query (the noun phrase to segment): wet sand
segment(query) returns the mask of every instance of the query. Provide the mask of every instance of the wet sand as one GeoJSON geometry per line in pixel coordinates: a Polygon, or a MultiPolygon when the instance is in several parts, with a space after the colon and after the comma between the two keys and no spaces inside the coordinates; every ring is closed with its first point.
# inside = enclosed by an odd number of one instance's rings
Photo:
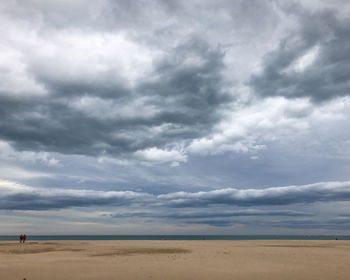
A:
{"type": "Polygon", "coordinates": [[[312,241],[308,240],[296,241],[174,241],[160,240],[159,241],[29,241],[23,245],[18,242],[0,242],[0,280],[7,280],[62,280],[76,280],[85,279],[104,280],[137,279],[236,279],[265,279],[269,280],[278,279],[318,279],[350,279],[350,241],[312,241]]]}

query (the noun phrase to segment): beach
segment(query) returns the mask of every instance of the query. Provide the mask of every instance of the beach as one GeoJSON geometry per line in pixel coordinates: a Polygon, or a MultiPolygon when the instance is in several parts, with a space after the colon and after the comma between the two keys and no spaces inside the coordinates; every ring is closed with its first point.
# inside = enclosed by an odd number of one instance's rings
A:
{"type": "Polygon", "coordinates": [[[335,241],[290,240],[208,241],[171,241],[167,240],[145,241],[140,240],[134,241],[115,240],[111,241],[29,241],[24,244],[13,241],[0,241],[0,280],[51,280],[66,279],[83,280],[156,279],[280,279],[318,279],[349,279],[350,271],[350,241],[333,240],[335,241]]]}

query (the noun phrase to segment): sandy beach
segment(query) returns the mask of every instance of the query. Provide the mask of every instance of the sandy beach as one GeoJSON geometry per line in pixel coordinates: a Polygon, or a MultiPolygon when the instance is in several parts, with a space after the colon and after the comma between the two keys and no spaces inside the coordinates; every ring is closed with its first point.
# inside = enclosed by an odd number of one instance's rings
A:
{"type": "Polygon", "coordinates": [[[0,280],[25,280],[92,279],[106,280],[129,279],[275,279],[333,279],[349,279],[350,271],[350,241],[344,241],[200,241],[171,241],[162,240],[158,241],[30,241],[24,244],[16,242],[0,242],[0,280]]]}

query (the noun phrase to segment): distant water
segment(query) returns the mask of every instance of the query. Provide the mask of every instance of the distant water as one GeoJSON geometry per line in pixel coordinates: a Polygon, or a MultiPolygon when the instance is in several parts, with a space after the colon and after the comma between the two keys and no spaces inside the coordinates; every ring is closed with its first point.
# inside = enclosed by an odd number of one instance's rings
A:
{"type": "MultiPolygon", "coordinates": [[[[340,240],[350,240],[350,235],[341,235],[337,236],[333,235],[28,235],[27,238],[28,241],[33,240],[334,240],[337,238],[340,240]]],[[[15,235],[0,235],[0,241],[10,241],[19,240],[19,236],[15,235]]]]}

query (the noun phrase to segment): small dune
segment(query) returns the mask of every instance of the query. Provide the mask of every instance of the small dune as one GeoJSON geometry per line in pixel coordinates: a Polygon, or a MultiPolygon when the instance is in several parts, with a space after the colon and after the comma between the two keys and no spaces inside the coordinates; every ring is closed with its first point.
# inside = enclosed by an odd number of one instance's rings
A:
{"type": "Polygon", "coordinates": [[[19,249],[9,250],[8,249],[7,253],[12,254],[36,254],[40,253],[57,252],[61,251],[68,252],[75,252],[82,251],[83,249],[65,248],[33,248],[27,249],[17,248],[19,249]]]}
{"type": "Polygon", "coordinates": [[[103,252],[99,253],[89,255],[91,256],[112,256],[116,255],[121,256],[135,255],[146,254],[177,254],[190,253],[191,251],[186,249],[178,248],[122,248],[112,251],[103,252]]]}
{"type": "Polygon", "coordinates": [[[268,245],[263,245],[260,247],[273,247],[290,248],[333,248],[337,246],[327,244],[325,245],[308,245],[304,244],[300,245],[284,245],[274,244],[270,244],[268,245]]]}

